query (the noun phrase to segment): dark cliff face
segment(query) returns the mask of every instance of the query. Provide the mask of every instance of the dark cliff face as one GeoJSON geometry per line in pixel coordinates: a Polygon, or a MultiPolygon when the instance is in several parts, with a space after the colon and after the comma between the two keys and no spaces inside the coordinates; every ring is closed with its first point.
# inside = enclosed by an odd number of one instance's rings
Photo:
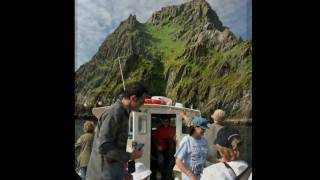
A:
{"type": "Polygon", "coordinates": [[[120,95],[122,84],[119,66],[119,58],[121,63],[125,81],[127,83],[137,80],[142,81],[149,85],[152,95],[163,95],[171,98],[175,101],[184,103],[185,105],[200,109],[203,114],[209,116],[215,109],[220,108],[225,110],[230,118],[251,118],[252,100],[251,82],[252,72],[252,41],[243,41],[235,36],[228,28],[224,27],[218,16],[205,0],[195,0],[181,5],[165,7],[153,14],[146,23],[139,23],[134,16],[130,15],[125,21],[121,22],[118,28],[104,40],[98,51],[89,62],[81,66],[76,72],[75,87],[77,109],[76,110],[77,115],[85,113],[80,106],[86,103],[93,107],[99,100],[104,104],[110,104],[120,95]]]}

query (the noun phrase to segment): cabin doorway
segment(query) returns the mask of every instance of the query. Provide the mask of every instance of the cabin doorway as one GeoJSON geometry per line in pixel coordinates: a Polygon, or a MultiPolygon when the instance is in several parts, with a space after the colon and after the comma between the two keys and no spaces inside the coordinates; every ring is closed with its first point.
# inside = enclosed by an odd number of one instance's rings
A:
{"type": "Polygon", "coordinates": [[[176,149],[176,114],[151,114],[151,152],[150,165],[150,169],[152,173],[150,177],[151,180],[173,180],[173,172],[172,170],[174,166],[175,162],[174,154],[176,149]]]}

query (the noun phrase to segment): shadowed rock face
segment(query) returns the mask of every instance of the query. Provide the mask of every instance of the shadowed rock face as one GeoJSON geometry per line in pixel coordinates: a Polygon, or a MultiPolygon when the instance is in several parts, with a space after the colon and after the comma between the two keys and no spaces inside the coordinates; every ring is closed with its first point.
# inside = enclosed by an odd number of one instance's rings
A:
{"type": "Polygon", "coordinates": [[[251,119],[252,99],[252,93],[251,89],[252,83],[252,41],[244,41],[234,36],[228,27],[224,27],[218,16],[205,0],[195,0],[180,5],[165,7],[158,11],[154,12],[147,22],[143,23],[138,22],[135,16],[131,15],[120,24],[118,28],[105,39],[98,51],[89,62],[81,66],[76,72],[75,86],[76,100],[76,115],[88,115],[90,107],[95,106],[98,101],[102,101],[104,105],[113,103],[121,94],[122,84],[119,66],[119,57],[121,62],[125,83],[137,80],[145,82],[149,86],[152,95],[160,95],[167,96],[178,102],[184,103],[187,107],[192,105],[196,108],[200,109],[203,115],[208,116],[217,108],[226,110],[228,117],[234,119],[251,119]],[[86,102],[89,108],[81,107],[86,102]]]}

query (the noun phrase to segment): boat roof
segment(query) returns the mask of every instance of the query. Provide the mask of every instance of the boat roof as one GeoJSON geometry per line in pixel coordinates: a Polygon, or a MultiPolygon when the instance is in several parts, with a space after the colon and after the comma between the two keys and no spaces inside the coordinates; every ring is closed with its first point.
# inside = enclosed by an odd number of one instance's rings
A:
{"type": "MultiPolygon", "coordinates": [[[[200,111],[196,109],[187,108],[183,107],[178,107],[169,105],[153,104],[145,104],[139,109],[143,111],[147,109],[155,109],[174,110],[190,112],[196,112],[200,113],[200,111]]],[[[111,106],[104,106],[102,107],[97,107],[92,109],[92,111],[93,115],[99,119],[102,113],[110,107],[111,106]]]]}

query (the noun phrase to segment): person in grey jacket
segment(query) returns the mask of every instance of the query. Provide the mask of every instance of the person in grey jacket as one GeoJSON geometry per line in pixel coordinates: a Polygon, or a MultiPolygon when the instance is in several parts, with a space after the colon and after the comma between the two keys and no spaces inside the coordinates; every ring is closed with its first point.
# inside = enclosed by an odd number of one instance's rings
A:
{"type": "Polygon", "coordinates": [[[131,111],[138,111],[141,106],[143,105],[145,96],[148,92],[145,86],[139,82],[135,82],[128,85],[123,94],[123,98],[115,103],[107,110],[102,114],[98,121],[91,155],[87,170],[86,180],[123,180],[125,172],[126,163],[130,160],[139,159],[143,154],[143,150],[134,150],[132,153],[126,152],[126,147],[128,135],[128,127],[129,115],[131,111]]]}

